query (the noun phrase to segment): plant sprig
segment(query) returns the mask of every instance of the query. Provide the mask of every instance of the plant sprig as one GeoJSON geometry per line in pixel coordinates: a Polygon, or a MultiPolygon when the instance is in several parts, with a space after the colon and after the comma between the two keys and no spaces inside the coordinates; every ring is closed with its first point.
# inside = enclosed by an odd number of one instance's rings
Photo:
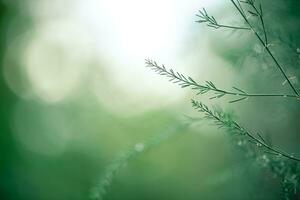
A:
{"type": "Polygon", "coordinates": [[[254,11],[248,10],[248,12],[253,16],[259,17],[261,24],[265,40],[265,41],[264,45],[266,46],[270,45],[268,43],[268,38],[267,34],[264,20],[263,16],[263,12],[262,5],[263,4],[259,3],[259,7],[258,8],[255,4],[255,0],[247,0],[243,1],[241,0],[241,2],[249,5],[253,10],[254,11]]]}
{"type": "Polygon", "coordinates": [[[300,158],[298,158],[292,155],[278,149],[274,147],[270,144],[263,137],[260,133],[256,133],[256,135],[247,130],[237,122],[233,120],[231,116],[223,112],[221,111],[223,110],[217,109],[211,110],[209,107],[204,104],[198,101],[192,99],[191,101],[193,108],[199,112],[203,113],[205,117],[205,119],[211,120],[220,128],[224,128],[228,130],[229,132],[237,134],[241,136],[247,137],[247,141],[255,145],[261,149],[262,151],[270,153],[280,157],[282,156],[288,159],[300,162],[300,158]]]}
{"type": "Polygon", "coordinates": [[[248,93],[243,90],[236,87],[233,87],[234,91],[229,91],[218,88],[214,83],[210,81],[206,81],[206,83],[204,84],[200,84],[194,80],[194,79],[189,76],[186,76],[182,74],[171,69],[169,71],[164,65],[160,65],[156,62],[149,59],[146,59],[145,63],[147,68],[148,67],[150,68],[159,74],[168,77],[170,81],[177,84],[183,88],[189,87],[193,90],[197,91],[197,95],[204,94],[210,92],[214,93],[214,95],[209,99],[214,99],[223,97],[226,95],[232,96],[236,97],[236,98],[228,102],[230,103],[234,103],[245,100],[252,97],[273,97],[294,98],[298,98],[298,96],[297,95],[285,94],[254,94],[248,93]]]}
{"type": "MultiPolygon", "coordinates": [[[[176,83],[183,88],[189,87],[193,90],[197,91],[197,95],[211,92],[215,94],[210,99],[220,98],[226,96],[232,96],[237,97],[229,103],[233,103],[245,100],[251,97],[287,97],[296,99],[300,99],[299,93],[290,80],[283,68],[283,67],[271,51],[265,22],[263,9],[261,3],[258,4],[255,0],[231,0],[231,2],[245,21],[245,25],[242,27],[222,24],[217,21],[214,16],[209,15],[205,9],[199,11],[197,15],[200,19],[195,22],[207,24],[210,27],[217,29],[222,28],[226,28],[240,30],[248,30],[252,31],[273,61],[280,72],[284,77],[286,83],[288,83],[294,94],[252,94],[234,86],[232,91],[230,91],[218,88],[213,82],[207,80],[204,84],[200,84],[190,77],[174,71],[172,69],[168,70],[164,65],[159,65],[154,61],[147,59],[146,62],[147,67],[148,67],[160,74],[169,78],[171,82],[176,83]],[[254,26],[248,16],[257,17],[260,22],[261,28],[254,26]]],[[[211,109],[203,103],[193,100],[192,101],[193,107],[198,111],[204,114],[205,118],[214,122],[214,124],[220,128],[224,128],[229,132],[234,134],[239,140],[237,144],[253,156],[257,162],[259,160],[261,167],[266,167],[273,173],[274,177],[280,177],[284,196],[285,199],[294,199],[295,195],[300,192],[300,167],[299,169],[300,158],[296,157],[292,154],[283,151],[275,147],[259,133],[254,133],[251,131],[247,130],[236,121],[228,114],[219,109],[211,109]]]]}
{"type": "Polygon", "coordinates": [[[242,27],[227,25],[221,24],[217,22],[214,16],[209,16],[205,8],[201,9],[203,10],[199,10],[199,14],[196,14],[200,19],[195,22],[202,23],[207,23],[208,26],[216,29],[223,28],[239,29],[244,30],[252,30],[248,27],[242,27]]]}
{"type": "Polygon", "coordinates": [[[220,128],[225,128],[229,133],[233,133],[233,137],[231,139],[236,142],[237,140],[236,145],[243,150],[246,151],[246,155],[249,155],[253,160],[253,164],[257,165],[268,170],[272,173],[274,178],[280,178],[282,187],[283,194],[283,198],[289,200],[294,199],[295,196],[300,190],[299,159],[290,154],[278,149],[273,146],[269,140],[265,138],[259,133],[254,134],[247,130],[235,121],[231,115],[217,108],[211,109],[203,103],[193,100],[192,99],[192,104],[195,109],[200,112],[204,114],[204,118],[208,120],[212,121],[220,128]],[[260,151],[256,152],[256,149],[260,151]]]}
{"type": "Polygon", "coordinates": [[[201,23],[206,23],[210,27],[217,28],[221,27],[239,30],[239,29],[250,30],[252,31],[262,45],[273,61],[293,91],[297,97],[300,97],[300,96],[297,90],[291,82],[285,71],[282,66],[274,55],[271,51],[269,47],[268,39],[264,20],[263,15],[263,11],[262,6],[263,5],[259,4],[259,9],[256,5],[254,0],[230,0],[234,6],[238,11],[244,20],[248,27],[242,27],[242,28],[229,25],[225,25],[219,26],[214,16],[209,16],[206,10],[200,11],[199,10],[200,14],[195,15],[201,18],[196,22],[201,23]],[[260,35],[249,20],[245,12],[241,3],[247,4],[254,10],[249,10],[248,13],[249,13],[253,16],[255,16],[259,17],[262,27],[263,31],[264,39],[260,35]]]}

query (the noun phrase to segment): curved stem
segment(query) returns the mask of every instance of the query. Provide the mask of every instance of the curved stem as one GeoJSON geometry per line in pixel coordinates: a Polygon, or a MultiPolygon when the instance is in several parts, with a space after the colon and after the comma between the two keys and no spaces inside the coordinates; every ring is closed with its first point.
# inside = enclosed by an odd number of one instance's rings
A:
{"type": "Polygon", "coordinates": [[[200,102],[193,100],[192,99],[192,104],[195,109],[200,112],[202,112],[209,118],[214,120],[219,124],[221,124],[221,127],[226,127],[230,129],[230,130],[235,129],[239,134],[244,135],[245,135],[253,142],[259,147],[264,148],[274,154],[278,156],[282,156],[288,159],[300,162],[300,158],[294,157],[293,155],[289,154],[277,149],[266,143],[264,139],[260,136],[261,137],[256,137],[249,131],[248,131],[240,125],[235,121],[226,119],[221,118],[225,115],[222,113],[216,114],[218,113],[211,110],[205,105],[200,102]]]}
{"type": "Polygon", "coordinates": [[[300,158],[295,157],[287,153],[285,153],[279,150],[272,147],[261,140],[254,136],[250,132],[246,131],[245,130],[246,135],[250,138],[255,142],[258,144],[259,144],[263,147],[269,150],[273,153],[278,156],[282,156],[295,161],[299,161],[300,163],[300,158]]]}

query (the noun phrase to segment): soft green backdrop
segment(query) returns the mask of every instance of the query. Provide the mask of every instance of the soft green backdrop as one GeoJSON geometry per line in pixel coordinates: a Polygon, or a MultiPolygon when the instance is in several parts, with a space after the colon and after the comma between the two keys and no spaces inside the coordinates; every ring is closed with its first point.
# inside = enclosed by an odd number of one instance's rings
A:
{"type": "MultiPolygon", "coordinates": [[[[214,30],[194,22],[197,10],[206,5],[220,20],[230,23],[241,23],[229,2],[205,1],[184,3],[177,1],[157,1],[140,3],[133,1],[117,6],[108,1],[100,1],[99,5],[93,1],[1,1],[0,8],[0,50],[1,66],[0,89],[0,145],[1,150],[0,165],[0,198],[7,200],[89,199],[90,190],[118,155],[130,148],[143,146],[148,139],[169,132],[178,133],[145,152],[140,152],[119,171],[108,188],[105,199],[137,199],[154,200],[165,199],[180,200],[213,199],[279,199],[279,182],[268,173],[253,165],[234,146],[224,132],[205,122],[199,121],[188,128],[175,128],[189,120],[186,116],[200,117],[190,106],[189,99],[195,95],[187,90],[183,90],[144,68],[144,58],[150,57],[201,81],[210,80],[224,87],[238,86],[249,91],[290,91],[281,76],[250,33],[243,34],[220,30],[214,30]]],[[[285,150],[299,155],[300,102],[281,99],[255,99],[235,104],[228,104],[228,99],[221,99],[210,103],[218,104],[233,112],[247,128],[260,131],[271,136],[273,143],[285,150]]],[[[265,0],[263,4],[266,14],[267,27],[276,55],[288,70],[289,76],[300,77],[299,65],[300,61],[300,4],[298,0],[279,1],[265,0]]],[[[294,78],[294,82],[299,89],[299,80],[294,78]]],[[[208,98],[196,97],[209,103],[208,98]]]]}

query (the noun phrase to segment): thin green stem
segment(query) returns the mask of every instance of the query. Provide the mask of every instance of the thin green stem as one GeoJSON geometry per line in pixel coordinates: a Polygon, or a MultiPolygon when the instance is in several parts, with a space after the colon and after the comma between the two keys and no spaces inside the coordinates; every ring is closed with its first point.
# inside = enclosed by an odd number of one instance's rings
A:
{"type": "MultiPolygon", "coordinates": [[[[260,19],[260,20],[262,27],[265,39],[265,44],[267,47],[268,43],[268,39],[267,35],[264,21],[263,16],[263,12],[261,4],[260,3],[259,10],[257,8],[254,1],[240,1],[242,2],[249,5],[254,9],[255,13],[253,13],[249,11],[252,14],[259,17],[260,19]]],[[[242,7],[239,2],[238,0],[239,6],[239,8],[243,9],[242,8],[242,7]]],[[[244,15],[245,15],[244,11],[243,14],[244,15]]]]}
{"type": "Polygon", "coordinates": [[[212,91],[214,91],[226,94],[228,95],[232,95],[246,97],[276,97],[293,98],[298,98],[298,96],[297,95],[285,94],[252,94],[237,92],[233,92],[217,89],[212,89],[212,91]]]}
{"type": "Polygon", "coordinates": [[[233,29],[248,30],[252,30],[248,27],[240,27],[227,25],[219,24],[217,25],[220,27],[233,29]]]}
{"type": "Polygon", "coordinates": [[[263,13],[261,3],[260,6],[260,10],[259,12],[253,3],[252,6],[255,10],[259,16],[262,26],[264,34],[265,40],[265,46],[268,46],[268,39],[267,35],[264,21],[263,17],[263,13]]]}
{"type": "Polygon", "coordinates": [[[235,121],[234,121],[223,116],[227,116],[222,112],[219,112],[210,110],[207,106],[200,102],[196,101],[192,99],[192,104],[195,109],[200,112],[204,113],[207,119],[211,119],[215,121],[217,125],[221,126],[219,127],[224,127],[232,131],[233,130],[240,134],[241,135],[245,135],[250,139],[251,143],[255,143],[257,147],[264,148],[264,150],[268,150],[272,153],[278,156],[282,156],[291,160],[297,161],[300,162],[300,158],[294,157],[294,156],[277,149],[266,143],[262,136],[257,137],[249,131],[247,130],[235,121]]]}
{"type": "Polygon", "coordinates": [[[252,25],[247,18],[244,13],[243,13],[235,2],[236,1],[232,0],[231,1],[241,15],[244,19],[245,21],[253,32],[264,47],[273,60],[277,67],[283,75],[286,80],[296,95],[299,97],[299,93],[298,92],[293,85],[286,74],[283,68],[279,63],[273,54],[270,50],[267,44],[268,43],[265,43],[258,33],[253,27],[252,25]]]}
{"type": "Polygon", "coordinates": [[[199,14],[195,15],[198,16],[200,19],[195,22],[202,23],[207,23],[208,26],[218,29],[219,28],[228,28],[233,29],[246,30],[250,30],[250,28],[248,27],[243,27],[233,26],[229,25],[219,24],[213,16],[209,16],[205,9],[203,7],[203,11],[199,10],[199,14]]]}
{"type": "MultiPolygon", "coordinates": [[[[167,68],[163,65],[159,65],[154,61],[147,59],[146,62],[146,66],[157,72],[159,74],[168,77],[172,82],[176,83],[182,87],[189,87],[198,92],[197,94],[203,94],[209,92],[214,92],[216,96],[212,97],[213,98],[220,98],[226,95],[229,95],[237,97],[241,97],[243,98],[239,100],[244,100],[251,97],[274,97],[293,98],[297,99],[298,97],[297,95],[289,94],[254,94],[248,93],[242,90],[235,87],[232,87],[238,92],[224,90],[222,89],[217,88],[212,82],[206,80],[206,84],[200,84],[196,82],[193,78],[189,77],[186,78],[184,75],[177,72],[175,72],[171,69],[172,70],[165,69],[167,68]]],[[[235,100],[232,102],[236,102],[235,100]]]]}

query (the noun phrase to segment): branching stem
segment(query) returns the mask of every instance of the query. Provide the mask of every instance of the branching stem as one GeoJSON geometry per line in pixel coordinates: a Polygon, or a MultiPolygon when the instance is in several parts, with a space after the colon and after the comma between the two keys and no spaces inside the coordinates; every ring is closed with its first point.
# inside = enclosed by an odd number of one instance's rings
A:
{"type": "Polygon", "coordinates": [[[216,87],[215,84],[210,81],[206,81],[206,84],[200,84],[196,82],[193,78],[184,76],[183,74],[176,72],[175,73],[172,69],[168,70],[164,65],[159,65],[154,61],[147,59],[146,62],[146,66],[150,68],[159,74],[168,77],[172,82],[176,83],[182,87],[183,88],[188,87],[192,87],[190,88],[199,92],[196,94],[203,94],[209,92],[214,92],[215,96],[211,97],[211,99],[218,98],[220,98],[226,95],[230,95],[239,98],[229,102],[233,103],[238,101],[245,100],[248,98],[253,97],[273,97],[294,98],[298,98],[298,96],[297,95],[289,94],[251,94],[244,91],[238,88],[234,87],[232,88],[237,91],[227,91],[216,87]]]}
{"type": "Polygon", "coordinates": [[[287,75],[283,68],[269,48],[268,37],[266,31],[265,23],[263,17],[263,10],[261,4],[260,4],[259,8],[257,8],[254,1],[252,0],[244,0],[246,1],[238,0],[231,0],[231,1],[243,18],[248,26],[249,27],[240,27],[228,25],[219,24],[215,18],[213,17],[215,16],[209,16],[206,10],[203,7],[203,11],[199,10],[199,14],[196,15],[201,19],[195,22],[203,23],[207,23],[208,26],[212,27],[217,29],[222,27],[225,28],[241,30],[251,30],[258,39],[263,46],[266,51],[274,62],[276,66],[282,74],[289,85],[295,94],[298,98],[300,97],[298,92],[291,82],[289,77],[287,75]],[[259,17],[262,27],[264,36],[264,40],[260,35],[255,29],[248,19],[240,2],[245,3],[249,5],[254,9],[254,12],[250,11],[248,12],[255,16],[259,17]]]}
{"type": "Polygon", "coordinates": [[[252,30],[248,27],[242,27],[227,25],[222,24],[218,23],[214,17],[213,16],[209,16],[206,10],[203,7],[203,10],[199,10],[199,14],[195,15],[198,16],[200,19],[195,22],[202,23],[207,23],[207,25],[216,29],[221,28],[240,29],[238,30],[252,30]]]}
{"type": "MultiPolygon", "coordinates": [[[[259,14],[261,21],[262,22],[265,36],[266,42],[264,42],[260,35],[258,33],[253,27],[252,25],[247,18],[245,14],[241,8],[236,4],[235,0],[230,0],[239,12],[245,21],[256,36],[270,56],[276,65],[277,67],[283,75],[286,80],[296,95],[299,97],[299,93],[298,92],[293,85],[289,79],[283,68],[279,63],[270,50],[267,41],[267,39],[264,22],[263,21],[262,14],[259,14]]],[[[256,9],[258,13],[259,13],[254,4],[253,2],[251,5],[256,9]]]]}
{"type": "Polygon", "coordinates": [[[205,117],[208,119],[214,120],[216,124],[220,126],[220,127],[224,127],[233,131],[237,132],[238,134],[247,136],[250,141],[257,146],[265,150],[267,150],[271,153],[278,156],[282,156],[289,159],[300,162],[300,158],[294,157],[294,156],[277,149],[273,147],[265,142],[266,140],[262,138],[262,136],[258,134],[257,138],[254,134],[247,130],[235,121],[232,120],[225,117],[224,118],[225,114],[219,111],[214,111],[210,110],[207,106],[200,102],[193,100],[192,101],[192,106],[198,111],[204,113],[205,117]]]}

